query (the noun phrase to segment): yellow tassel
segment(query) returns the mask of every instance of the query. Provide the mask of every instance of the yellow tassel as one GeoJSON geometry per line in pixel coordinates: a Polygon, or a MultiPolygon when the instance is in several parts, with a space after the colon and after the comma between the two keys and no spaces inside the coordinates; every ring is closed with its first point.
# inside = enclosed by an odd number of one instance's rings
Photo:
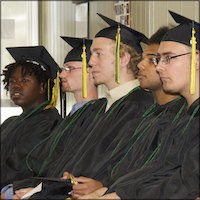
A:
{"type": "Polygon", "coordinates": [[[118,26],[116,37],[116,41],[115,52],[115,82],[119,84],[120,82],[120,44],[121,40],[120,31],[120,26],[118,26]]]}
{"type": "Polygon", "coordinates": [[[196,69],[196,42],[197,44],[195,34],[196,32],[194,28],[194,23],[193,21],[192,35],[191,40],[192,52],[191,67],[191,71],[190,86],[190,93],[192,96],[195,92],[195,85],[196,69]]]}
{"type": "Polygon", "coordinates": [[[87,96],[87,66],[86,51],[86,47],[84,43],[83,47],[82,58],[82,94],[83,98],[86,98],[87,96]]]}
{"type": "MultiPolygon", "coordinates": [[[[59,76],[59,72],[57,72],[57,76],[55,81],[54,86],[52,89],[52,95],[50,103],[45,107],[45,109],[54,108],[55,108],[57,103],[59,90],[59,80],[60,82],[59,76]]],[[[50,87],[49,85],[48,92],[49,93],[50,91],[50,87]]]]}

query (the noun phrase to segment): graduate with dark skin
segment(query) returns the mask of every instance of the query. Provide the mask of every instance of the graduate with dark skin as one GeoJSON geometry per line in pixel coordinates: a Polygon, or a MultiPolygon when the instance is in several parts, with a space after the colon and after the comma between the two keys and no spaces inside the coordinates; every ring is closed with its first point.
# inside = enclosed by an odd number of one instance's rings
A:
{"type": "Polygon", "coordinates": [[[108,194],[105,194],[106,188],[96,191],[92,194],[84,197],[86,199],[130,199],[128,198],[137,199],[199,199],[199,57],[199,51],[200,47],[199,42],[199,36],[200,24],[189,19],[172,12],[169,12],[175,20],[180,25],[168,31],[165,36],[164,36],[158,49],[158,54],[157,58],[158,64],[156,68],[163,84],[163,89],[167,92],[174,93],[178,93],[186,99],[187,103],[187,111],[177,124],[164,134],[168,134],[166,145],[161,145],[163,149],[157,159],[148,166],[140,170],[128,174],[122,177],[111,186],[108,191],[108,194]],[[191,66],[195,72],[191,74],[191,66]],[[191,37],[191,32],[197,32],[191,37]],[[195,82],[191,83],[191,76],[194,81],[195,82]]]}
{"type": "MultiPolygon", "coordinates": [[[[9,92],[11,100],[17,105],[21,107],[23,111],[21,115],[8,118],[1,126],[1,172],[1,185],[2,187],[11,182],[31,175],[25,159],[31,148],[50,134],[53,129],[61,120],[61,118],[57,110],[54,106],[56,101],[52,102],[48,97],[48,93],[53,96],[52,89],[54,85],[53,79],[53,75],[60,68],[54,63],[52,64],[52,58],[49,57],[43,67],[37,62],[33,60],[17,59],[16,62],[7,65],[3,71],[4,78],[3,81],[5,85],[5,89],[9,92]],[[48,79],[50,80],[49,90],[47,85],[48,79]],[[53,65],[50,67],[48,62],[49,62],[53,65]]],[[[11,48],[11,54],[15,57],[17,55],[21,55],[21,51],[16,48],[11,48]]],[[[36,51],[44,50],[44,47],[34,47],[36,51]]],[[[26,52],[32,51],[32,49],[27,48],[26,52]]]]}

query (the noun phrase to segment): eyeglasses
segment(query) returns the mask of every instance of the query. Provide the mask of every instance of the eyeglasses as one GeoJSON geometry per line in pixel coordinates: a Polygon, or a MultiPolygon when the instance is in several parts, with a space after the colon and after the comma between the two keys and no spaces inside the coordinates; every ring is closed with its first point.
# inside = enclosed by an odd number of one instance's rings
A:
{"type": "Polygon", "coordinates": [[[160,61],[164,64],[167,65],[169,64],[171,59],[186,55],[191,54],[191,52],[186,53],[173,56],[169,56],[169,55],[162,56],[158,54],[156,58],[157,65],[160,61]]]}
{"type": "Polygon", "coordinates": [[[64,71],[71,73],[73,70],[82,69],[81,67],[76,67],[78,68],[72,67],[62,67],[61,70],[64,71]]]}

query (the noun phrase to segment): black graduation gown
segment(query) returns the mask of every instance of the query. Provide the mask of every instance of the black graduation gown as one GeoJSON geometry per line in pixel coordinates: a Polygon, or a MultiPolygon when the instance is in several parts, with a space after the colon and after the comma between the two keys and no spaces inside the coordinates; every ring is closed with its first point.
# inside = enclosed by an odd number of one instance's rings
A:
{"type": "Polygon", "coordinates": [[[56,164],[56,168],[54,168],[49,172],[52,176],[61,177],[64,171],[68,171],[76,176],[82,175],[100,180],[103,176],[101,173],[101,168],[94,168],[99,164],[104,161],[105,165],[108,164],[109,159],[104,158],[105,152],[109,153],[117,144],[121,137],[123,137],[123,134],[120,134],[128,121],[130,120],[137,119],[147,108],[149,106],[153,104],[153,99],[151,93],[145,91],[138,87],[139,88],[134,89],[127,95],[115,102],[107,112],[102,113],[98,121],[93,123],[90,125],[91,129],[87,130],[86,129],[87,135],[84,133],[85,137],[84,139],[74,153],[68,157],[66,155],[66,148],[63,153],[63,154],[60,158],[56,164]],[[112,148],[109,147],[112,146],[112,148]]]}
{"type": "MultiPolygon", "coordinates": [[[[61,118],[57,110],[58,109],[43,109],[47,104],[42,104],[35,109],[21,114],[20,116],[11,117],[4,122],[1,126],[1,187],[16,180],[25,178],[31,176],[32,172],[29,169],[26,163],[26,156],[32,148],[42,140],[50,135],[51,132],[61,120],[61,118]]],[[[30,158],[34,160],[34,157],[30,158]]]]}
{"type": "Polygon", "coordinates": [[[51,135],[51,137],[44,141],[39,145],[35,147],[30,155],[35,154],[40,154],[35,158],[34,162],[27,158],[29,164],[33,171],[35,176],[46,176],[49,169],[51,169],[63,152],[66,147],[68,149],[67,153],[71,156],[71,153],[74,149],[77,141],[82,142],[85,137],[82,133],[92,122],[99,113],[104,111],[107,101],[104,97],[103,99],[88,101],[83,107],[79,109],[72,115],[66,117],[56,128],[51,135]]]}
{"type": "MultiPolygon", "coordinates": [[[[54,164],[55,168],[51,166],[51,168],[48,172],[48,177],[62,177],[64,171],[68,171],[76,176],[82,175],[100,180],[106,175],[107,175],[106,166],[109,162],[109,160],[106,156],[106,162],[104,159],[105,152],[110,153],[120,140],[121,137],[123,137],[122,131],[128,121],[139,118],[148,107],[153,104],[153,98],[151,93],[143,90],[139,87],[132,90],[131,92],[114,103],[108,111],[100,114],[98,120],[91,123],[88,129],[84,131],[84,138],[81,142],[77,141],[79,145],[77,149],[72,153],[69,154],[67,145],[60,157],[54,164]],[[101,162],[103,162],[106,170],[102,172],[98,165],[101,165],[101,162]]],[[[34,196],[34,198],[46,198],[42,195],[47,192],[45,192],[44,190],[41,195],[34,196]]],[[[54,184],[53,189],[56,189],[56,184],[54,184]]]]}
{"type": "MultiPolygon", "coordinates": [[[[107,103],[107,99],[103,98],[102,99],[94,100],[87,102],[84,106],[79,109],[72,115],[65,117],[61,123],[54,130],[49,137],[44,140],[40,143],[35,146],[29,153],[26,160],[28,165],[32,172],[32,176],[39,176],[46,177],[48,172],[55,164],[57,159],[61,156],[64,149],[68,147],[68,153],[70,156],[72,151],[76,151],[76,142],[82,142],[85,137],[82,133],[92,122],[96,118],[97,118],[100,113],[104,111],[107,103]],[[29,159],[33,157],[36,159],[29,159]]],[[[15,181],[13,184],[15,190],[26,187],[34,187],[40,182],[32,179],[28,178],[21,181],[15,181]]]]}
{"type": "Polygon", "coordinates": [[[161,147],[159,154],[155,160],[145,167],[127,174],[118,179],[109,189],[107,193],[115,191],[122,199],[195,199],[199,194],[199,112],[199,98],[190,107],[186,115],[179,120],[175,125],[165,131],[162,138],[161,147]]]}
{"type": "Polygon", "coordinates": [[[153,107],[148,109],[143,116],[140,122],[135,131],[129,134],[129,138],[121,141],[121,145],[122,146],[118,145],[118,151],[116,148],[115,152],[110,159],[116,159],[120,153],[121,157],[122,158],[115,161],[115,165],[109,166],[112,167],[111,175],[106,177],[111,177],[110,182],[109,180],[107,184],[105,180],[105,185],[109,185],[115,180],[121,176],[128,173],[131,170],[135,170],[145,166],[151,160],[147,160],[152,156],[150,155],[155,156],[159,149],[160,137],[162,137],[162,134],[167,127],[176,122],[177,119],[184,114],[187,104],[184,98],[179,97],[172,101],[162,105],[155,104],[153,107]]]}

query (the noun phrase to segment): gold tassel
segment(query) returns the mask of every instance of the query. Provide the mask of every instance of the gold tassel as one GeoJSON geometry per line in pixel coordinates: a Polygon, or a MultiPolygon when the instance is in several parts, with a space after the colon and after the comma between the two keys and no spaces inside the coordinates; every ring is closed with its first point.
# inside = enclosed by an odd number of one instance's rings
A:
{"type": "Polygon", "coordinates": [[[83,47],[82,58],[82,94],[83,98],[86,98],[87,96],[87,66],[86,51],[86,47],[84,43],[83,47]]]}
{"type": "Polygon", "coordinates": [[[115,54],[115,82],[119,84],[120,82],[120,44],[121,40],[120,31],[120,26],[118,26],[117,30],[116,39],[115,54]]]}
{"type": "MultiPolygon", "coordinates": [[[[60,82],[59,76],[59,72],[57,72],[57,76],[55,82],[55,83],[52,89],[52,95],[50,103],[45,107],[45,109],[54,108],[56,107],[57,102],[58,98],[59,86],[59,80],[60,82]]],[[[49,94],[50,92],[50,87],[49,85],[48,92],[49,94]]]]}
{"type": "Polygon", "coordinates": [[[193,21],[192,34],[191,40],[192,52],[191,66],[191,70],[190,85],[190,93],[192,96],[195,92],[195,85],[196,69],[196,42],[197,44],[195,34],[196,32],[194,28],[194,23],[193,21]]]}

